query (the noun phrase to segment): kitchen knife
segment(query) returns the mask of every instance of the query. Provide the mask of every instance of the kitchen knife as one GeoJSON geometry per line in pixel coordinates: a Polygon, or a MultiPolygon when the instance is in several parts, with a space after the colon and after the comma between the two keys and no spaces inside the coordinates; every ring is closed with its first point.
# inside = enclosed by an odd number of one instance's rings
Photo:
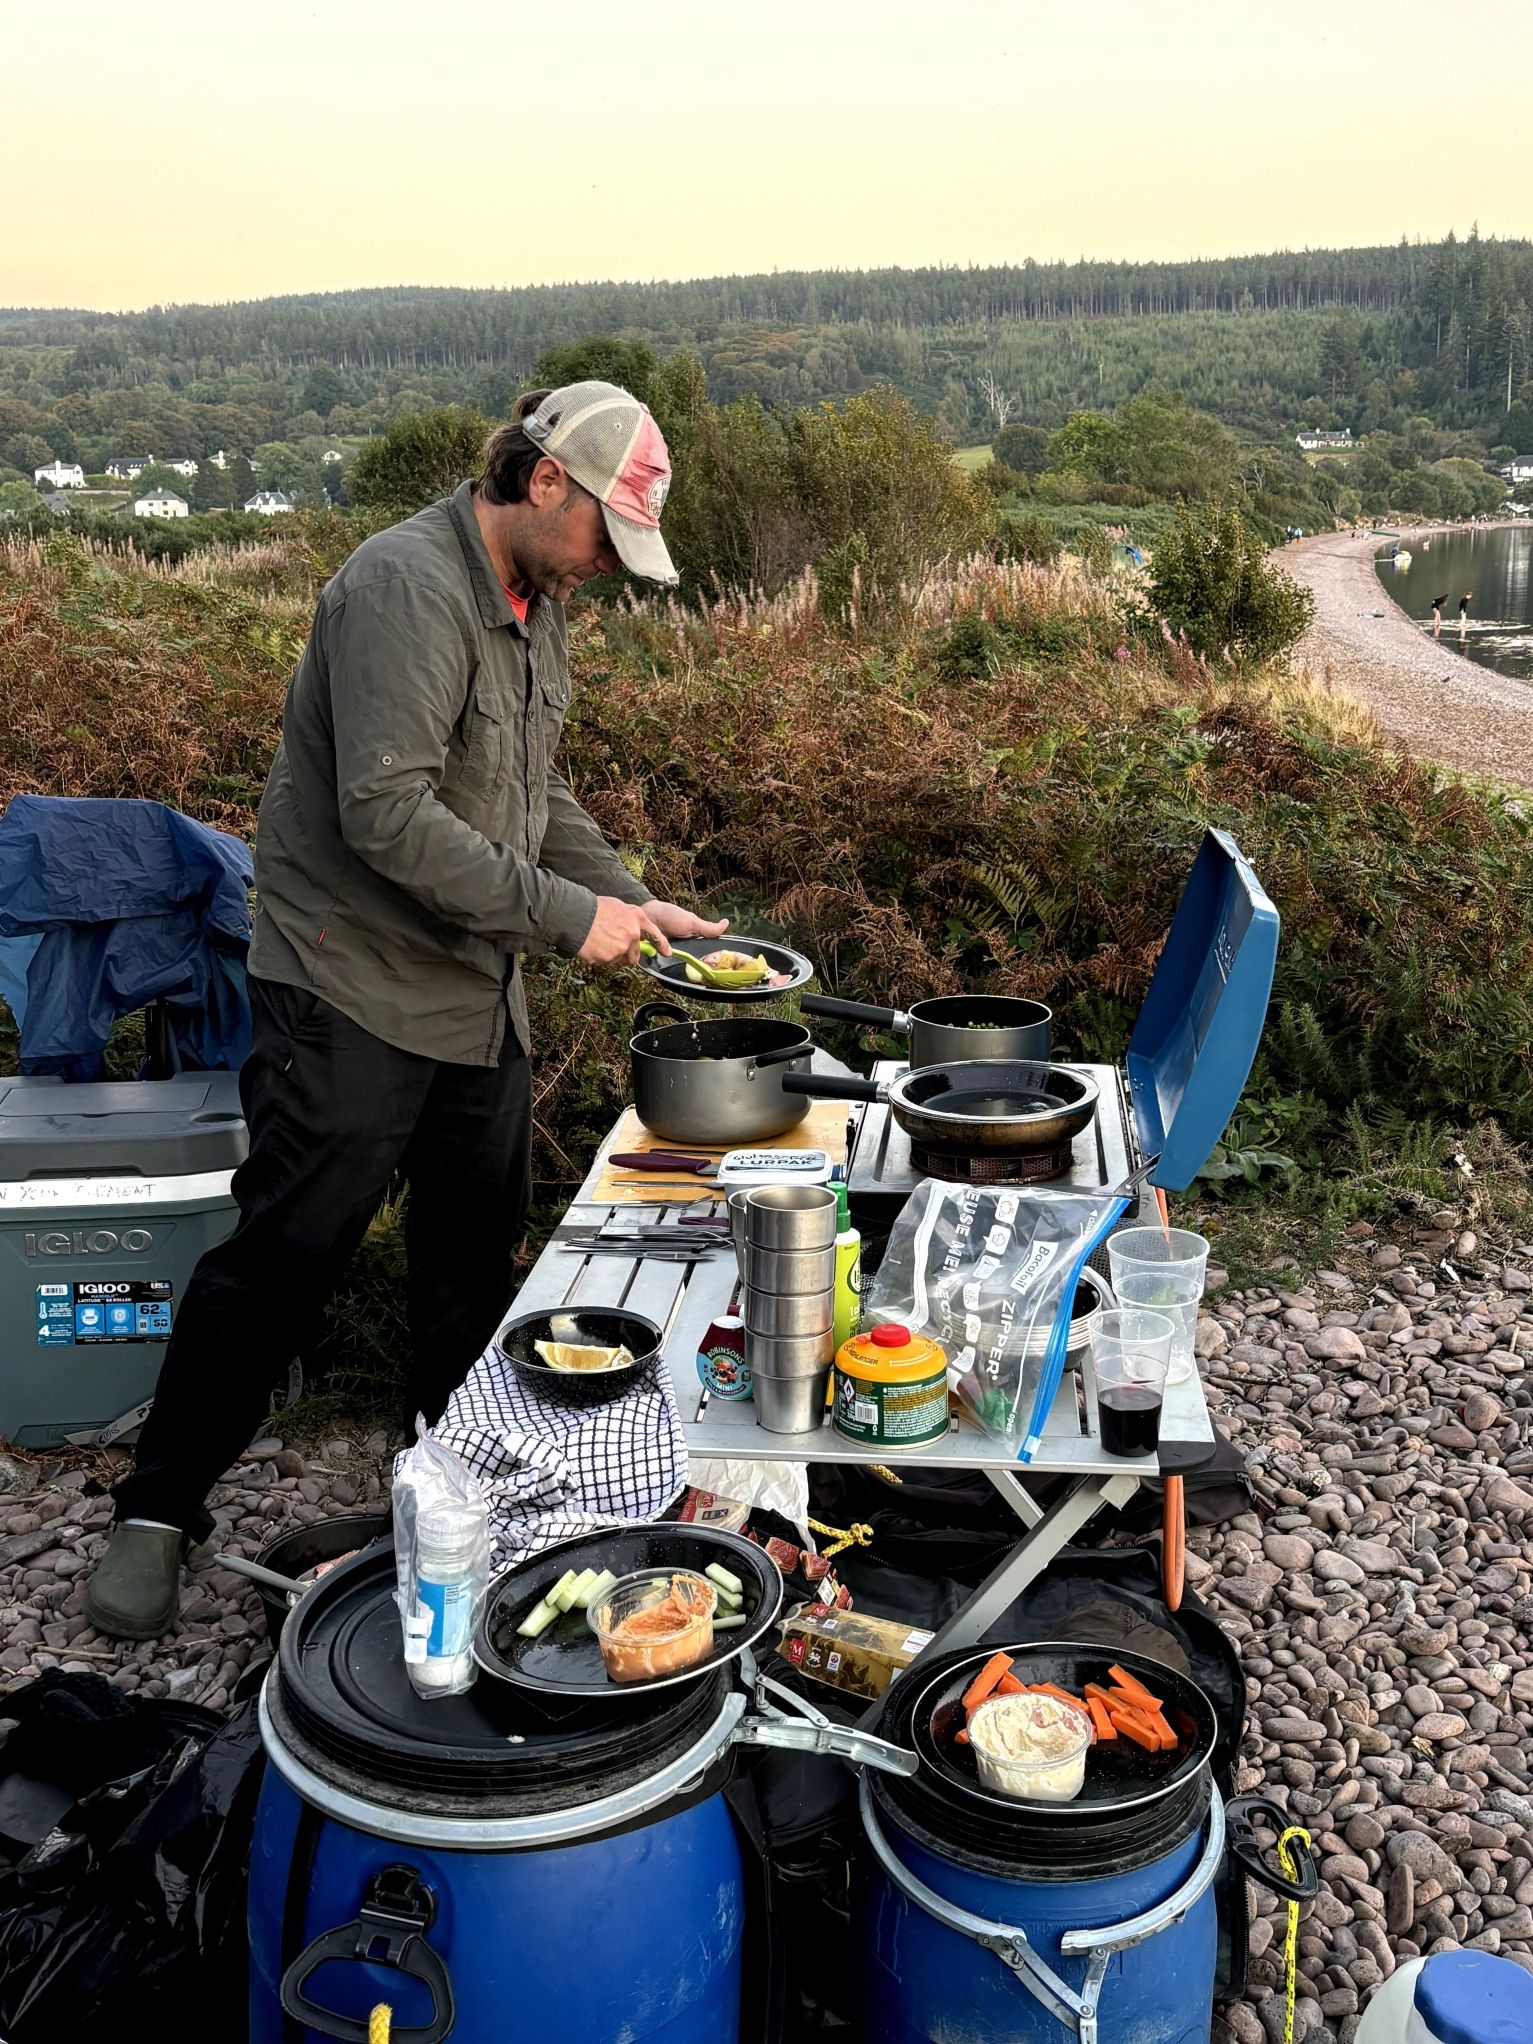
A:
{"type": "Polygon", "coordinates": [[[657,1172],[669,1175],[691,1174],[700,1177],[714,1177],[718,1168],[716,1161],[707,1157],[664,1151],[631,1153],[613,1153],[607,1160],[608,1165],[643,1172],[657,1172]]]}

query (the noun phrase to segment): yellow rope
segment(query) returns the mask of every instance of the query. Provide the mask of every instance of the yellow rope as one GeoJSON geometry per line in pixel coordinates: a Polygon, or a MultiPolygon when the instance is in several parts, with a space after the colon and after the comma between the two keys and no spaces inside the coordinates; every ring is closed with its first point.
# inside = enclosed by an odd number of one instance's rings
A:
{"type": "MultiPolygon", "coordinates": [[[[1286,1992],[1284,2044],[1293,2044],[1294,2017],[1298,1963],[1297,1949],[1299,1918],[1299,1903],[1291,1898],[1287,1904],[1285,1947],[1286,1992]]],[[[1304,1827],[1295,1825],[1285,1830],[1277,1842],[1277,1853],[1283,1873],[1292,1881],[1299,1878],[1299,1864],[1290,1848],[1293,1841],[1302,1841],[1307,1849],[1311,1844],[1310,1834],[1304,1827]]]]}
{"type": "Polygon", "coordinates": [[[821,1558],[828,1560],[850,1547],[871,1545],[874,1537],[873,1529],[865,1524],[855,1523],[849,1530],[840,1530],[809,1517],[807,1523],[816,1534],[831,1536],[831,1544],[821,1550],[821,1558]]]}
{"type": "Polygon", "coordinates": [[[869,1465],[874,1474],[889,1483],[897,1486],[902,1483],[902,1478],[892,1469],[883,1465],[869,1465]]]}
{"type": "Polygon", "coordinates": [[[369,2020],[368,2044],[390,2044],[392,2008],[386,2004],[378,2004],[371,2012],[369,2020]]]}

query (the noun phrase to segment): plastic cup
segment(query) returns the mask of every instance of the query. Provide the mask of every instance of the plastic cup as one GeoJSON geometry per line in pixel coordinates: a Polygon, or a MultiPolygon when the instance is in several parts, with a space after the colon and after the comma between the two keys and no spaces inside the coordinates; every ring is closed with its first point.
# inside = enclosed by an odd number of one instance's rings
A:
{"type": "Polygon", "coordinates": [[[1178,1267],[1166,1266],[1127,1269],[1118,1276],[1116,1290],[1119,1307],[1142,1307],[1164,1314],[1175,1323],[1176,1331],[1171,1347],[1167,1384],[1187,1382],[1195,1370],[1195,1341],[1199,1306],[1203,1293],[1202,1277],[1178,1267]]]}
{"type": "Polygon", "coordinates": [[[717,1591],[705,1578],[690,1570],[658,1567],[627,1575],[611,1586],[588,1612],[590,1626],[599,1643],[608,1678],[618,1683],[654,1679],[689,1667],[711,1652],[717,1591]],[[695,1588],[697,1608],[688,1615],[635,1639],[618,1636],[623,1621],[670,1602],[672,1579],[682,1579],[695,1588]]]}
{"type": "Polygon", "coordinates": [[[1176,1324],[1168,1315],[1138,1307],[1105,1310],[1091,1336],[1092,1363],[1096,1386],[1100,1441],[1105,1452],[1126,1457],[1153,1453],[1158,1445],[1165,1385],[1176,1324]]]}
{"type": "Polygon", "coordinates": [[[1190,1231],[1150,1226],[1119,1230],[1109,1236],[1107,1246],[1112,1286],[1117,1291],[1119,1275],[1135,1269],[1150,1268],[1162,1271],[1176,1269],[1195,1274],[1201,1286],[1205,1277],[1209,1246],[1206,1239],[1190,1231]]]}
{"type": "Polygon", "coordinates": [[[981,1784],[996,1793],[1029,1800],[1059,1802],[1073,1800],[1083,1785],[1086,1757],[1093,1740],[1092,1720],[1085,1711],[1054,1697],[1008,1695],[989,1698],[975,1711],[968,1724],[970,1745],[981,1784]],[[1019,1745],[1035,1749],[1025,1757],[1013,1750],[1019,1745]]]}

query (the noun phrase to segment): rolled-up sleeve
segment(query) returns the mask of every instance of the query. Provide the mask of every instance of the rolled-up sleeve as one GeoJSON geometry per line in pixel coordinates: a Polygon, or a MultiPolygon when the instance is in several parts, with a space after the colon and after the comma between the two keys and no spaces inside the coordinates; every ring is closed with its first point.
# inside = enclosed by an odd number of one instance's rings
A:
{"type": "Polygon", "coordinates": [[[473,674],[473,658],[452,597],[428,583],[396,576],[349,590],[325,623],[341,835],[350,852],[444,921],[513,949],[579,950],[595,916],[594,889],[529,860],[475,830],[439,798],[452,735],[463,715],[473,674]]]}

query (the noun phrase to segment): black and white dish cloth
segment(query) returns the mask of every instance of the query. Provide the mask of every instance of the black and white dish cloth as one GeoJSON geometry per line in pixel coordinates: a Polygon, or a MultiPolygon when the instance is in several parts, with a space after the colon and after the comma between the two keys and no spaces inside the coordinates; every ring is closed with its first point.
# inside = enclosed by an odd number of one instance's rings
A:
{"type": "Polygon", "coordinates": [[[452,1397],[432,1436],[462,1460],[481,1485],[488,1509],[493,1575],[565,1540],[616,1526],[654,1521],[676,1500],[688,1481],[687,1451],[669,1372],[659,1368],[612,1401],[594,1406],[560,1406],[527,1389],[493,1341],[452,1397]]]}

